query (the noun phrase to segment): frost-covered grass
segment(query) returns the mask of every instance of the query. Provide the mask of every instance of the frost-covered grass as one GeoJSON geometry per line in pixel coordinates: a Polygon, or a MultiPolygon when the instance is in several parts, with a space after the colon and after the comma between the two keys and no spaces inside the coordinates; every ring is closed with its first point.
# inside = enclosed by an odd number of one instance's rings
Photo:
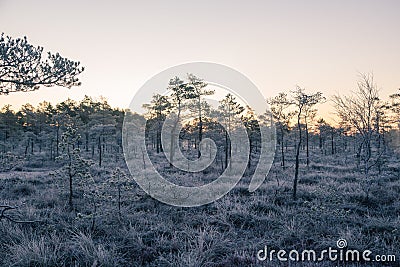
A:
{"type": "MultiPolygon", "coordinates": [[[[396,254],[398,264],[400,257],[400,179],[398,172],[399,161],[394,155],[380,174],[373,172],[367,197],[363,176],[350,160],[345,161],[342,155],[323,155],[313,150],[310,168],[301,165],[297,202],[292,200],[293,158],[289,154],[287,168],[283,170],[277,160],[263,185],[254,193],[248,193],[249,177],[244,177],[234,189],[223,198],[211,204],[195,208],[181,208],[165,205],[149,197],[133,182],[122,191],[122,216],[118,217],[115,188],[107,187],[107,193],[111,194],[112,198],[104,196],[97,199],[98,209],[94,217],[91,204],[83,196],[83,191],[77,190],[75,197],[76,212],[68,212],[67,180],[52,174],[55,168],[29,167],[29,171],[12,171],[0,174],[0,203],[18,206],[18,211],[9,214],[24,220],[41,220],[41,222],[30,224],[17,224],[4,220],[0,222],[0,266],[288,266],[288,263],[263,263],[257,260],[256,253],[266,245],[271,249],[310,249],[321,250],[335,246],[338,238],[345,238],[351,249],[368,249],[377,254],[396,254]]],[[[205,173],[187,175],[170,168],[158,168],[161,172],[165,171],[171,179],[181,179],[184,185],[194,185],[211,181],[219,171],[219,166],[213,166],[205,173]]],[[[99,184],[106,183],[116,166],[126,169],[121,162],[107,161],[103,168],[95,167],[92,174],[99,184]]],[[[336,266],[338,262],[300,262],[289,266],[336,266]]],[[[156,165],[167,166],[160,156],[156,165]]],[[[381,266],[372,264],[360,266],[381,266]]]]}

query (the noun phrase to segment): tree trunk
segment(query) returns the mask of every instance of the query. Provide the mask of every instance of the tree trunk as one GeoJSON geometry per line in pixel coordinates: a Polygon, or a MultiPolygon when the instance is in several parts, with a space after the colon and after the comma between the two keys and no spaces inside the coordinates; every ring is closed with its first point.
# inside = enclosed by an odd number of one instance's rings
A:
{"type": "Polygon", "coordinates": [[[178,111],[177,118],[173,127],[171,131],[170,149],[170,167],[174,166],[173,165],[174,156],[175,152],[175,145],[176,133],[176,129],[180,120],[181,109],[181,105],[179,101],[178,103],[178,111]]]}
{"type": "Polygon", "coordinates": [[[50,144],[50,160],[54,160],[53,155],[53,139],[51,139],[50,144]]]}
{"type": "Polygon", "coordinates": [[[102,165],[102,147],[101,142],[101,138],[99,135],[98,140],[98,144],[99,160],[99,167],[103,166],[102,165]]]}
{"type": "Polygon", "coordinates": [[[120,181],[118,181],[119,185],[118,183],[118,210],[119,220],[121,220],[121,188],[120,181]]]}
{"type": "Polygon", "coordinates": [[[322,135],[320,131],[319,136],[319,149],[322,149],[322,135]]]}
{"type": "Polygon", "coordinates": [[[298,125],[299,135],[299,139],[296,150],[295,169],[295,174],[293,186],[293,200],[296,200],[297,198],[297,186],[298,182],[299,164],[299,159],[300,149],[302,142],[302,135],[300,122],[301,110],[300,111],[298,115],[298,125]]]}
{"type": "Polygon", "coordinates": [[[281,145],[281,164],[284,169],[285,167],[285,163],[284,148],[284,132],[283,127],[279,127],[281,128],[281,143],[280,141],[281,145]]]}
{"type": "Polygon", "coordinates": [[[229,150],[228,145],[229,147],[228,142],[228,134],[226,130],[225,135],[225,168],[227,168],[228,164],[229,150]]]}
{"type": "Polygon", "coordinates": [[[202,140],[202,131],[203,129],[202,120],[201,103],[201,99],[199,95],[198,99],[199,117],[199,132],[198,136],[199,140],[198,141],[199,145],[198,146],[198,158],[200,158],[201,157],[200,144],[202,140]]]}
{"type": "Polygon", "coordinates": [[[89,134],[86,130],[85,135],[85,142],[86,152],[89,152],[89,134]]]}
{"type": "Polygon", "coordinates": [[[250,169],[251,165],[251,155],[253,148],[253,142],[251,136],[249,139],[249,148],[248,163],[247,168],[250,169]]]}
{"type": "Polygon", "coordinates": [[[60,156],[59,155],[59,128],[61,127],[57,126],[56,131],[56,157],[60,156]]]}
{"type": "Polygon", "coordinates": [[[157,154],[161,152],[161,139],[160,118],[157,118],[157,124],[156,141],[156,150],[157,154]]]}
{"type": "Polygon", "coordinates": [[[69,145],[67,146],[68,160],[68,167],[69,185],[69,208],[72,213],[73,209],[73,181],[72,164],[72,158],[69,145]]]}
{"type": "Polygon", "coordinates": [[[309,136],[308,127],[307,118],[305,123],[306,137],[306,164],[308,168],[309,165],[309,136]]]}
{"type": "Polygon", "coordinates": [[[142,157],[143,165],[143,169],[146,169],[145,154],[142,148],[141,147],[142,157]]]}

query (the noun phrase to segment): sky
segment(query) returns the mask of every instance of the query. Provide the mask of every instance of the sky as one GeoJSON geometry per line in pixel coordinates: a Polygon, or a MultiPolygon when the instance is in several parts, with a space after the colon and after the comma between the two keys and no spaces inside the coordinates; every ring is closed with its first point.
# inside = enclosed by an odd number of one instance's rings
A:
{"type": "MultiPolygon", "coordinates": [[[[31,44],[43,46],[46,51],[58,52],[63,56],[80,62],[87,69],[79,76],[83,86],[67,89],[58,87],[44,88],[28,93],[12,93],[7,96],[0,96],[0,106],[11,104],[15,109],[28,102],[35,105],[44,100],[56,103],[69,98],[80,100],[84,95],[106,97],[111,105],[126,108],[137,90],[151,77],[168,68],[183,63],[199,61],[213,62],[229,66],[246,75],[261,91],[265,97],[271,97],[282,91],[289,92],[298,85],[311,92],[321,91],[327,97],[336,94],[347,94],[356,88],[359,73],[373,72],[383,99],[396,92],[400,85],[400,15],[400,1],[394,0],[371,1],[367,0],[328,1],[322,0],[284,1],[237,1],[233,0],[205,1],[178,0],[162,1],[71,1],[38,0],[34,1],[0,0],[0,31],[13,37],[27,36],[31,44]]],[[[321,106],[321,115],[329,119],[334,116],[330,102],[321,106]]]]}

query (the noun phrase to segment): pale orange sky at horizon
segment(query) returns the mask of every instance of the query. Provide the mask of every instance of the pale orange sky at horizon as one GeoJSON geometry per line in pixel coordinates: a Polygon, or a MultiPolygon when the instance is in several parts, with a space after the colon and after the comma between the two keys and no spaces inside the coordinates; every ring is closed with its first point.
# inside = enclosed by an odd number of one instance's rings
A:
{"type": "MultiPolygon", "coordinates": [[[[81,62],[86,69],[80,76],[83,86],[70,89],[51,87],[28,93],[13,93],[7,96],[0,96],[0,106],[11,104],[16,109],[28,102],[35,105],[45,100],[56,104],[68,98],[80,101],[85,94],[94,97],[104,96],[112,106],[126,108],[137,90],[151,77],[169,67],[188,62],[201,61],[213,62],[229,66],[249,77],[266,97],[271,97],[282,91],[289,92],[298,85],[312,92],[321,91],[327,97],[339,93],[344,95],[357,88],[358,73],[373,72],[378,86],[381,90],[381,97],[385,99],[400,88],[400,53],[399,49],[400,39],[398,32],[400,25],[400,1],[391,0],[375,1],[370,0],[332,1],[199,1],[64,1],[22,1],[0,0],[0,31],[13,37],[27,36],[31,44],[43,46],[46,51],[58,52],[64,56],[81,62]]],[[[334,117],[330,102],[320,106],[320,115],[329,120],[334,117]]]]}

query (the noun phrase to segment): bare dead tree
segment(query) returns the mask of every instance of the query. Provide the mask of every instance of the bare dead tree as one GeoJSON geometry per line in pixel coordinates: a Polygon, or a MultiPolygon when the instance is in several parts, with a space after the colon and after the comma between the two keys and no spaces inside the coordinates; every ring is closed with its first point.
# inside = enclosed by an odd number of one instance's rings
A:
{"type": "MultiPolygon", "coordinates": [[[[356,133],[360,140],[357,153],[358,162],[362,161],[362,171],[364,174],[364,178],[366,183],[370,184],[370,171],[379,161],[383,153],[383,149],[379,152],[375,153],[372,148],[374,135],[379,135],[378,127],[374,126],[374,122],[379,122],[378,114],[377,110],[381,110],[380,106],[379,91],[376,84],[375,85],[373,74],[360,74],[357,91],[348,96],[343,96],[337,95],[332,98],[335,105],[336,112],[339,117],[346,124],[350,126],[352,130],[356,133]]],[[[366,190],[368,195],[369,186],[367,186],[366,190]]]]}

